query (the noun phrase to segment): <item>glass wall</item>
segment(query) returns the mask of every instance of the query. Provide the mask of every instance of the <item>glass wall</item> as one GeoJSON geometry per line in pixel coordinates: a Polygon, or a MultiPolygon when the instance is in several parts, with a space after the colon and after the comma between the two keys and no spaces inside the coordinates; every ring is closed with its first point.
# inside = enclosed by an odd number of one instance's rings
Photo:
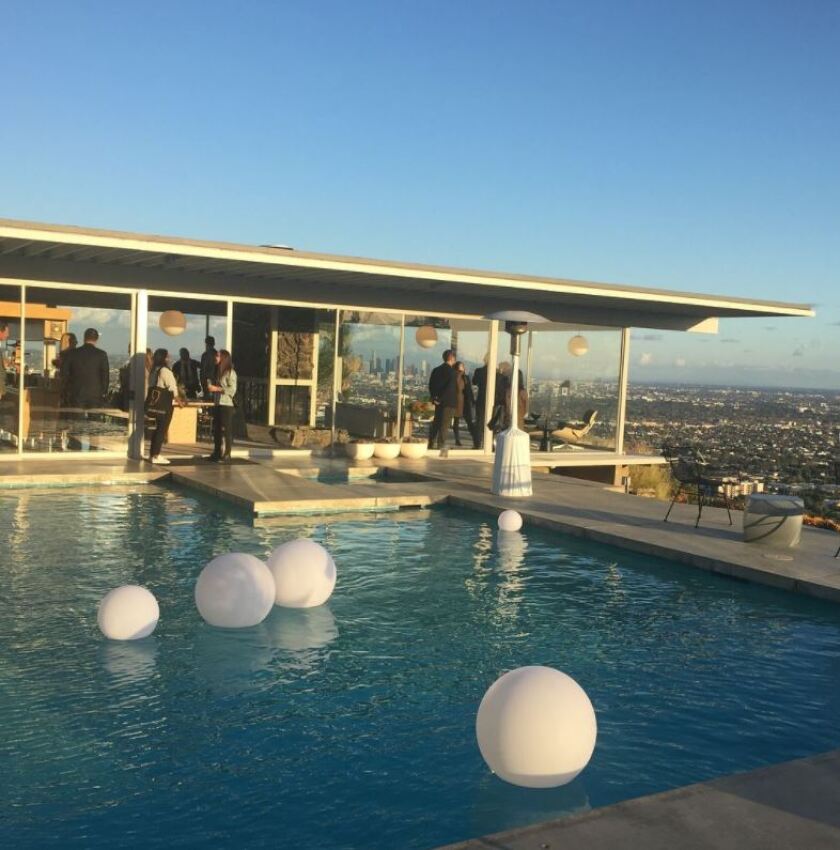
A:
{"type": "MultiPolygon", "coordinates": [[[[208,443],[212,442],[211,395],[206,388],[206,382],[215,370],[214,351],[226,348],[228,334],[227,301],[177,296],[149,295],[148,310],[146,365],[146,376],[148,380],[153,353],[162,348],[168,351],[170,365],[175,375],[181,395],[187,402],[186,407],[175,407],[168,433],[168,445],[194,449],[197,443],[208,443]],[[205,339],[212,336],[212,343],[207,345],[205,339]]],[[[235,420],[236,435],[242,437],[242,426],[235,420]]]]}
{"type": "Polygon", "coordinates": [[[0,453],[18,452],[19,438],[20,364],[20,340],[21,290],[18,286],[0,285],[0,453]]]}
{"type": "Polygon", "coordinates": [[[456,418],[447,434],[446,446],[469,449],[481,447],[483,436],[483,408],[484,388],[482,371],[476,372],[484,364],[489,342],[489,322],[465,320],[450,320],[417,315],[407,315],[405,321],[403,388],[403,435],[428,438],[434,412],[430,396],[429,379],[431,371],[443,362],[442,356],[444,351],[451,348],[455,353],[456,363],[463,366],[463,399],[459,408],[461,415],[456,418]]]}
{"type": "MultiPolygon", "coordinates": [[[[584,448],[615,450],[619,394],[619,384],[622,330],[609,328],[536,330],[523,338],[522,362],[528,388],[528,411],[525,428],[532,434],[532,448],[536,450],[571,451],[584,448]]],[[[502,331],[499,343],[500,353],[509,351],[509,336],[502,331]]]]}
{"type": "Polygon", "coordinates": [[[128,293],[57,289],[28,286],[25,295],[25,332],[22,403],[23,407],[22,449],[28,452],[126,452],[129,422],[126,384],[121,384],[122,367],[129,358],[131,327],[131,297],[128,293]]]}
{"type": "MultiPolygon", "coordinates": [[[[357,437],[383,438],[396,435],[401,316],[396,314],[352,311],[341,311],[339,353],[342,369],[340,389],[336,405],[336,428],[347,430],[352,438],[357,437]]],[[[332,420],[327,416],[328,426],[332,420]]]]}

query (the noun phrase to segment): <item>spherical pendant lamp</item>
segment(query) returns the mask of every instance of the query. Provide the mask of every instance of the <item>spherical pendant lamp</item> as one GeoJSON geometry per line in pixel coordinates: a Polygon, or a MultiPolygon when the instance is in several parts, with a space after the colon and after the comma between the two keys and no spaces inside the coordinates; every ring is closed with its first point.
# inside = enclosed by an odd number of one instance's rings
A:
{"type": "Polygon", "coordinates": [[[578,357],[585,355],[589,350],[588,342],[584,336],[580,335],[574,335],[569,341],[568,346],[568,350],[571,355],[578,357]]]}
{"type": "Polygon", "coordinates": [[[415,335],[416,343],[422,348],[428,349],[434,347],[438,340],[438,335],[436,329],[430,325],[425,325],[418,328],[415,335]]]}
{"type": "Polygon", "coordinates": [[[161,314],[159,321],[159,328],[166,334],[170,336],[177,336],[183,333],[186,329],[186,318],[184,314],[177,310],[167,310],[161,314]]]}

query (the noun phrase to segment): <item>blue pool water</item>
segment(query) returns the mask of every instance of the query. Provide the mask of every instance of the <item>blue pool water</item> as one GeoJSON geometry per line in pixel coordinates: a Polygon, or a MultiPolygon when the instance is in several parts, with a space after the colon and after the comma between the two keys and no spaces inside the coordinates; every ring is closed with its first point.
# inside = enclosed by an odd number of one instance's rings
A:
{"type": "Polygon", "coordinates": [[[505,543],[481,515],[449,511],[270,521],[256,526],[218,504],[163,490],[126,491],[106,488],[82,493],[25,491],[0,495],[0,845],[19,847],[199,847],[425,848],[840,746],[840,607],[533,530],[505,543]],[[600,736],[590,766],[567,788],[538,791],[513,788],[489,774],[473,739],[475,711],[486,688],[505,670],[537,662],[567,671],[588,691],[597,712],[600,736]],[[329,605],[308,612],[275,610],[260,627],[239,631],[215,631],[200,620],[192,602],[193,583],[204,562],[220,552],[238,549],[265,556],[272,546],[302,534],[312,535],[333,551],[340,575],[329,605]],[[109,588],[128,582],[146,584],[160,599],[162,614],[155,636],[134,644],[107,643],[96,630],[96,603],[109,588]]]}

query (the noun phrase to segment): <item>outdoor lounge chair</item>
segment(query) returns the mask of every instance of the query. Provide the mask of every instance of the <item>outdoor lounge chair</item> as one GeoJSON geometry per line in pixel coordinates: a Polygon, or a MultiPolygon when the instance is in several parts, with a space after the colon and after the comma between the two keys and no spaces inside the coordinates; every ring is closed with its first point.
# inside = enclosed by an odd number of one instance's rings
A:
{"type": "Polygon", "coordinates": [[[596,422],[598,410],[593,409],[585,411],[581,422],[561,422],[550,434],[551,440],[557,440],[567,445],[571,446],[582,441],[592,428],[596,422]]]}
{"type": "Polygon", "coordinates": [[[664,518],[666,523],[676,501],[681,494],[685,494],[688,498],[695,497],[698,503],[698,513],[694,528],[698,527],[704,505],[708,505],[716,498],[722,497],[726,507],[730,525],[732,525],[731,504],[725,489],[719,492],[724,482],[724,478],[710,470],[706,461],[697,449],[685,447],[678,448],[663,445],[662,454],[670,465],[672,475],[679,485],[664,518]]]}

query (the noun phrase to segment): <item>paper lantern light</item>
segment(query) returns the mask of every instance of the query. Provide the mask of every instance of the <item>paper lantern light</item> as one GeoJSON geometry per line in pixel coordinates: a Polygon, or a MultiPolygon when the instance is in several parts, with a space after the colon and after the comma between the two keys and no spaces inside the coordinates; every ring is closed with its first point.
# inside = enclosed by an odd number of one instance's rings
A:
{"type": "Polygon", "coordinates": [[[588,342],[584,336],[580,335],[575,335],[569,340],[568,347],[569,353],[576,357],[585,355],[588,351],[588,342]]]}
{"type": "Polygon", "coordinates": [[[512,784],[533,788],[555,787],[571,782],[587,765],[594,749],[597,735],[597,724],[594,709],[585,691],[569,675],[545,666],[527,666],[505,673],[489,688],[481,702],[476,719],[476,731],[479,748],[486,763],[500,778],[512,784]]]}
{"type": "Polygon", "coordinates": [[[308,608],[322,605],[331,595],[335,586],[337,574],[335,563],[327,550],[314,541],[303,538],[282,544],[273,550],[267,562],[275,583],[275,601],[277,605],[292,608],[308,608]]]}
{"type": "Polygon", "coordinates": [[[436,329],[430,325],[425,325],[418,328],[415,335],[416,342],[420,347],[428,349],[434,347],[438,341],[438,335],[436,329]]]}
{"type": "Polygon", "coordinates": [[[103,597],[99,604],[97,619],[99,628],[105,637],[114,640],[137,640],[152,634],[159,620],[159,605],[153,594],[144,587],[136,585],[125,585],[112,590],[103,597]]]}
{"type": "Polygon", "coordinates": [[[159,321],[159,328],[166,334],[170,336],[177,336],[183,333],[186,329],[186,317],[182,312],[175,310],[167,310],[161,314],[159,321]]]}
{"type": "Polygon", "coordinates": [[[195,601],[202,618],[210,625],[226,628],[243,628],[256,625],[263,621],[273,607],[275,591],[274,582],[271,572],[265,564],[253,555],[242,553],[227,553],[219,556],[210,561],[201,572],[195,586],[195,601]]]}
{"type": "Polygon", "coordinates": [[[518,531],[522,528],[523,522],[522,516],[517,511],[508,509],[502,512],[498,518],[498,526],[501,531],[512,532],[518,531]]]}

